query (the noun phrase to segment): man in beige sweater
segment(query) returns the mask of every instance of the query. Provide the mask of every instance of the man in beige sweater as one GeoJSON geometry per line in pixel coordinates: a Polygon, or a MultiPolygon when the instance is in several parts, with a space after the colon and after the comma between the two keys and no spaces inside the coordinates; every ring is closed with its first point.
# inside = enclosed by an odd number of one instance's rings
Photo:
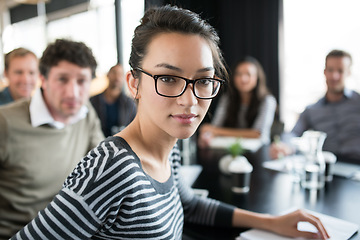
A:
{"type": "Polygon", "coordinates": [[[0,107],[0,239],[8,239],[37,215],[37,212],[44,208],[61,188],[64,181],[68,175],[87,152],[98,144],[104,137],[102,133],[99,120],[89,101],[89,89],[91,81],[94,77],[97,64],[90,49],[83,43],[66,40],[57,40],[48,46],[40,60],[41,86],[30,100],[22,100],[0,107]]]}

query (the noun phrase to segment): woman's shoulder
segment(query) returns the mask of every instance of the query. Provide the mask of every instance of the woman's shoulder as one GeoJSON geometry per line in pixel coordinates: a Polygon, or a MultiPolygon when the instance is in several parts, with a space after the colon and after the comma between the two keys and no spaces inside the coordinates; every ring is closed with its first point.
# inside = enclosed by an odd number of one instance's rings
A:
{"type": "Polygon", "coordinates": [[[264,97],[264,101],[267,101],[276,102],[276,100],[275,96],[271,94],[268,94],[264,97]]]}
{"type": "Polygon", "coordinates": [[[87,156],[90,158],[105,159],[110,160],[116,158],[118,159],[124,157],[133,156],[135,159],[135,153],[134,153],[129,145],[123,138],[114,136],[110,136],[105,139],[98,144],[95,148],[91,150],[87,156]]]}
{"type": "Polygon", "coordinates": [[[275,97],[271,94],[268,94],[263,98],[262,103],[268,105],[272,105],[276,106],[277,105],[277,101],[275,97]]]}
{"type": "Polygon", "coordinates": [[[118,180],[113,182],[122,182],[128,175],[141,170],[138,158],[124,139],[117,137],[109,137],[98,144],[98,146],[92,149],[78,164],[74,170],[65,181],[64,186],[71,189],[81,195],[82,195],[83,190],[92,188],[92,187],[107,181],[111,178],[118,180]]]}

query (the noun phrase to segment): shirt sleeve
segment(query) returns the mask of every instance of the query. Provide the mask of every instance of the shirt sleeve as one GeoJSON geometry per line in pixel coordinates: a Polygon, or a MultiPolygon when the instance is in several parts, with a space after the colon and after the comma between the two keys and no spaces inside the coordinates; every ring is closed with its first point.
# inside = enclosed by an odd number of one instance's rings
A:
{"type": "Polygon", "coordinates": [[[232,218],[235,207],[210,198],[203,198],[195,195],[192,190],[180,177],[178,183],[178,188],[180,196],[184,211],[184,220],[194,223],[212,226],[225,226],[230,227],[232,224],[232,218]]]}
{"type": "Polygon", "coordinates": [[[309,111],[307,107],[300,115],[294,127],[291,132],[291,134],[296,136],[298,137],[302,135],[304,131],[308,130],[309,129],[308,114],[309,111]]]}
{"type": "Polygon", "coordinates": [[[259,111],[257,116],[253,125],[253,128],[259,131],[260,131],[262,141],[266,144],[270,142],[270,137],[271,129],[274,119],[274,117],[276,109],[276,104],[277,106],[276,100],[272,95],[268,95],[262,102],[259,108],[259,111]]]}
{"type": "Polygon", "coordinates": [[[226,115],[227,108],[228,102],[228,97],[224,96],[223,95],[220,99],[215,111],[214,116],[211,122],[211,124],[218,127],[222,127],[224,124],[225,119],[226,115]]]}
{"type": "MultiPolygon", "coordinates": [[[[109,184],[103,184],[101,177],[106,169],[106,164],[111,164],[110,161],[116,153],[112,149],[117,148],[114,144],[104,141],[85,156],[65,181],[63,188],[55,197],[51,203],[43,210],[39,212],[38,216],[34,219],[15,235],[10,239],[90,239],[98,230],[102,225],[108,215],[104,214],[108,209],[104,207],[101,212],[98,205],[92,206],[95,201],[101,202],[104,197],[109,201],[116,201],[118,196],[114,194],[110,197],[104,193],[103,188],[109,187],[109,184]],[[103,194],[92,194],[99,192],[103,194]]],[[[119,155],[119,160],[115,163],[120,164],[126,155],[124,152],[124,155],[119,155]]],[[[119,171],[119,175],[123,176],[127,175],[119,171]]],[[[112,184],[117,184],[117,181],[113,181],[112,184]]]]}
{"type": "Polygon", "coordinates": [[[73,239],[75,240],[88,239],[95,234],[98,228],[101,224],[101,222],[90,209],[81,196],[77,195],[68,189],[64,188],[55,197],[51,203],[43,210],[39,212],[38,216],[34,219],[20,231],[10,239],[12,240],[19,239],[73,239]]]}
{"type": "Polygon", "coordinates": [[[184,216],[184,221],[211,226],[232,226],[232,218],[235,207],[210,198],[203,198],[196,195],[194,193],[190,186],[184,181],[180,173],[181,163],[180,151],[176,145],[173,149],[169,159],[171,163],[181,202],[183,206],[184,216]]]}

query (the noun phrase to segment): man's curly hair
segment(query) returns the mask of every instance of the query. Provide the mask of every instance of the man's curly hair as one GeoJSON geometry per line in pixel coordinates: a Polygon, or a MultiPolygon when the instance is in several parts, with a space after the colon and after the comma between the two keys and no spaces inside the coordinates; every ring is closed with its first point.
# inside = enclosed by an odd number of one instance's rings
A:
{"type": "Polygon", "coordinates": [[[45,50],[40,60],[39,66],[40,72],[46,79],[51,68],[51,67],[56,66],[61,61],[67,61],[74,64],[84,68],[90,67],[92,73],[92,77],[95,78],[95,73],[97,65],[96,59],[93,55],[92,50],[83,43],[81,42],[77,42],[65,39],[58,39],[53,43],[49,44],[45,50]]]}

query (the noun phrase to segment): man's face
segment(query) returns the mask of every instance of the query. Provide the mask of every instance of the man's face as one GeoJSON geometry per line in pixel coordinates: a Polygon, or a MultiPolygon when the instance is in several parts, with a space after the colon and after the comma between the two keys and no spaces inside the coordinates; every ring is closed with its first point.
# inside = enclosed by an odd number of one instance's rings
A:
{"type": "Polygon", "coordinates": [[[324,72],[326,78],[326,82],[328,90],[328,92],[333,93],[342,93],[344,89],[345,85],[345,81],[346,79],[350,74],[350,65],[351,63],[349,58],[347,57],[329,57],[326,62],[326,66],[324,72]]]}
{"type": "Polygon", "coordinates": [[[14,100],[30,97],[32,93],[36,86],[36,84],[39,78],[38,61],[36,57],[32,54],[28,54],[24,56],[15,57],[10,61],[8,70],[4,71],[4,74],[7,79],[9,84],[9,88],[11,95],[14,100]]]}
{"type": "Polygon", "coordinates": [[[122,89],[124,82],[124,73],[123,69],[120,65],[116,65],[118,66],[113,67],[109,72],[107,76],[109,81],[109,87],[111,88],[115,88],[122,89]]]}
{"type": "Polygon", "coordinates": [[[66,61],[60,61],[57,66],[53,66],[50,70],[46,80],[42,75],[42,83],[43,95],[48,108],[52,116],[55,120],[66,124],[77,114],[80,109],[89,98],[89,90],[92,78],[91,70],[90,67],[84,68],[66,61]]]}

